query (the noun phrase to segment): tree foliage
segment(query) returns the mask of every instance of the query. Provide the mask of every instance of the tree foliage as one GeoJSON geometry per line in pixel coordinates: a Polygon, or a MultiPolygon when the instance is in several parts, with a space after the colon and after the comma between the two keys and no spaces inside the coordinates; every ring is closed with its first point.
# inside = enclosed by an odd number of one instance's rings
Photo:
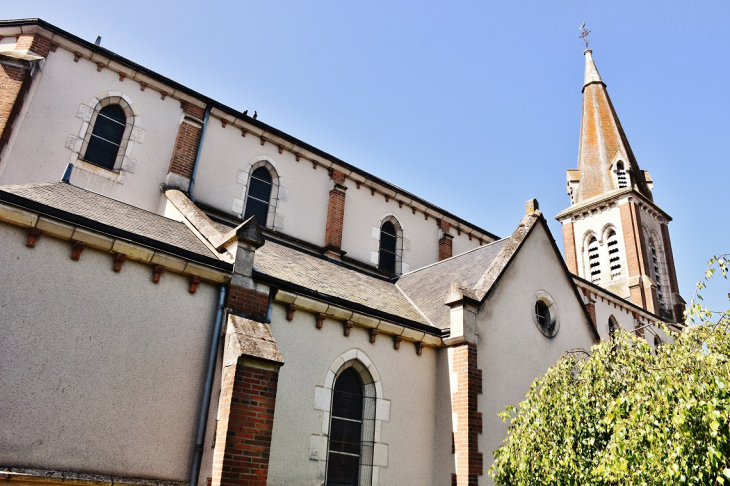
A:
{"type": "MultiPolygon", "coordinates": [[[[617,331],[611,339],[594,346],[590,352],[573,352],[565,354],[545,375],[536,380],[519,408],[509,407],[501,416],[506,421],[512,417],[506,443],[494,453],[495,461],[489,473],[500,485],[639,485],[662,484],[730,484],[730,311],[713,312],[698,304],[702,297],[696,291],[686,313],[687,321],[695,324],[678,333],[662,328],[672,342],[653,349],[643,337],[621,330],[617,331]]],[[[712,258],[698,290],[702,289],[717,270],[727,279],[728,263],[726,256],[712,258]]]]}

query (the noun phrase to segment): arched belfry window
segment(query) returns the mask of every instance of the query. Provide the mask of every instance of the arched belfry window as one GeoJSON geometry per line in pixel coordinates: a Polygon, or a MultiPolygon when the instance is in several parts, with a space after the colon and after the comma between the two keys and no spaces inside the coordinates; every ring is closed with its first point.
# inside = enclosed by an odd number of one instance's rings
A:
{"type": "Polygon", "coordinates": [[[620,253],[618,237],[615,230],[611,229],[607,236],[607,243],[611,278],[613,279],[619,276],[622,272],[620,253]]]}
{"type": "Polygon", "coordinates": [[[267,224],[272,188],[272,175],[265,166],[261,166],[252,171],[249,183],[243,219],[246,220],[252,216],[256,218],[258,224],[265,227],[267,224]]]}
{"type": "Polygon", "coordinates": [[[628,187],[628,176],[624,167],[624,163],[620,160],[617,164],[616,171],[618,186],[619,189],[628,187]]]}
{"type": "Polygon", "coordinates": [[[86,148],[82,159],[86,161],[109,170],[113,170],[121,166],[120,158],[123,154],[124,142],[130,131],[127,122],[127,114],[124,108],[118,104],[108,104],[100,109],[95,115],[95,119],[91,122],[91,131],[86,138],[86,148]]]}
{"type": "Polygon", "coordinates": [[[375,397],[366,392],[358,367],[351,366],[344,369],[336,379],[332,394],[326,486],[363,486],[371,484],[374,433],[375,397]]]}
{"type": "Polygon", "coordinates": [[[379,261],[378,268],[391,273],[396,273],[397,251],[398,232],[393,222],[388,220],[381,224],[379,251],[379,261]]]}
{"type": "Polygon", "coordinates": [[[599,250],[599,245],[597,240],[595,236],[592,236],[588,243],[588,260],[590,276],[590,281],[592,282],[601,281],[601,266],[599,250]]]}
{"type": "Polygon", "coordinates": [[[657,296],[660,307],[665,308],[667,307],[664,295],[663,276],[660,254],[660,251],[657,247],[655,234],[649,238],[649,248],[652,261],[652,266],[653,278],[656,284],[657,296]]]}

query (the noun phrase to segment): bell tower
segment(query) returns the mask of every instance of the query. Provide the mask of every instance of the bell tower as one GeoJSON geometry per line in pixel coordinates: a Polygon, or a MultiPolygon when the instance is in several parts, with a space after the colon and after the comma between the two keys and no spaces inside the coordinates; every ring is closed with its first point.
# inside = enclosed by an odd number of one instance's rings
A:
{"type": "Polygon", "coordinates": [[[640,169],[592,56],[592,51],[586,48],[582,116],[577,169],[567,169],[567,189],[571,205],[555,217],[562,223],[566,263],[571,272],[632,302],[668,321],[679,322],[683,320],[684,302],[679,293],[668,228],[671,217],[653,201],[653,182],[647,171],[640,169]]]}

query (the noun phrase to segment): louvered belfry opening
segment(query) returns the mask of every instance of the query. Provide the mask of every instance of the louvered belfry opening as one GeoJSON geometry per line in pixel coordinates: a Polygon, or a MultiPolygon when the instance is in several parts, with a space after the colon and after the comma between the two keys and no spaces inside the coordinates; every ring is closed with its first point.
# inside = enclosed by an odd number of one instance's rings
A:
{"type": "Polygon", "coordinates": [[[272,177],[269,171],[264,167],[259,167],[253,171],[249,184],[245,211],[243,219],[245,220],[254,215],[259,225],[266,226],[272,188],[272,177]]]}
{"type": "Polygon", "coordinates": [[[617,175],[618,185],[619,189],[628,187],[628,180],[626,172],[624,166],[623,162],[617,162],[617,175]]]}
{"type": "Polygon", "coordinates": [[[665,308],[666,306],[663,294],[662,280],[659,265],[659,261],[655,244],[654,238],[650,238],[650,249],[652,260],[653,265],[654,279],[656,284],[657,296],[659,303],[660,307],[665,308]]]}
{"type": "Polygon", "coordinates": [[[352,366],[342,372],[335,381],[332,399],[326,486],[370,486],[372,482],[372,464],[374,435],[375,397],[364,396],[363,385],[358,374],[352,366]]]}
{"type": "Polygon", "coordinates": [[[588,255],[590,274],[590,278],[591,282],[600,281],[601,277],[600,259],[599,252],[599,246],[596,238],[592,237],[588,245],[588,255]]]}
{"type": "Polygon", "coordinates": [[[622,271],[621,266],[618,241],[618,238],[615,231],[611,230],[608,236],[607,243],[609,259],[609,263],[611,271],[611,277],[612,279],[620,275],[622,271]]]}
{"type": "Polygon", "coordinates": [[[102,108],[99,112],[96,118],[93,129],[88,141],[88,145],[84,155],[85,160],[101,167],[111,170],[115,169],[115,165],[126,127],[126,115],[122,107],[116,104],[111,104],[102,108]]]}

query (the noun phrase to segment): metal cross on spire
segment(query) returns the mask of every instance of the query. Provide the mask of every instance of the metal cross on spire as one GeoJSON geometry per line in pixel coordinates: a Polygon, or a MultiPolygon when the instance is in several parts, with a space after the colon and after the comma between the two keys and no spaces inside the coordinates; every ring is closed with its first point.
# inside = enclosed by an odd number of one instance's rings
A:
{"type": "Polygon", "coordinates": [[[579,30],[581,30],[581,33],[579,37],[580,38],[584,41],[586,48],[587,50],[589,45],[588,39],[588,35],[592,32],[591,31],[586,29],[585,27],[586,23],[584,21],[581,26],[580,25],[579,30]]]}

